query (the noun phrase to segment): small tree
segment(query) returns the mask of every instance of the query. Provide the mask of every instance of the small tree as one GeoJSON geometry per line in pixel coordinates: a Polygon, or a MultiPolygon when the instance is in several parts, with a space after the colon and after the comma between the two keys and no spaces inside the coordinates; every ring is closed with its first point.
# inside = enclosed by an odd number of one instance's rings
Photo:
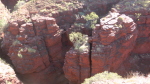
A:
{"type": "Polygon", "coordinates": [[[86,22],[85,26],[93,29],[93,27],[94,29],[97,22],[97,20],[99,17],[95,12],[91,12],[91,13],[86,15],[85,17],[84,15],[84,19],[88,22],[86,22]]]}
{"type": "Polygon", "coordinates": [[[82,51],[88,47],[86,44],[87,44],[88,40],[88,36],[83,34],[79,32],[71,32],[73,33],[69,34],[69,37],[70,41],[75,45],[73,45],[75,50],[77,50],[82,51]]]}
{"type": "Polygon", "coordinates": [[[24,0],[19,0],[15,6],[14,5],[14,10],[20,9],[18,8],[26,3],[24,0]]]}

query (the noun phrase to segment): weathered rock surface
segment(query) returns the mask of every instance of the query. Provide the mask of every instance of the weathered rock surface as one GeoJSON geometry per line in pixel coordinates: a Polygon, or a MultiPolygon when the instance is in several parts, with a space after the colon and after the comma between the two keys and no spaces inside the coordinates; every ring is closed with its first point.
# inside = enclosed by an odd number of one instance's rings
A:
{"type": "MultiPolygon", "coordinates": [[[[94,11],[98,14],[102,14],[102,15],[106,14],[112,4],[114,4],[120,0],[103,1],[105,0],[97,0],[100,2],[98,3],[91,1],[87,3],[92,3],[88,6],[84,5],[77,9],[68,10],[63,12],[57,12],[52,14],[53,18],[45,17],[41,17],[31,18],[31,23],[25,23],[25,21],[19,20],[11,22],[4,35],[2,44],[3,52],[7,53],[12,62],[14,66],[15,71],[18,73],[18,77],[26,84],[32,83],[33,84],[64,84],[68,83],[68,79],[70,84],[79,84],[84,81],[84,79],[89,77],[97,73],[102,72],[106,70],[116,72],[123,74],[127,71],[136,70],[143,71],[139,68],[142,67],[146,70],[144,71],[149,71],[149,64],[148,66],[149,61],[150,37],[149,39],[150,34],[150,30],[149,26],[150,20],[149,12],[145,10],[134,11],[130,11],[126,8],[122,8],[119,10],[121,14],[114,11],[112,11],[105,17],[100,20],[100,24],[96,25],[96,29],[89,31],[93,33],[88,35],[93,37],[92,38],[91,44],[87,52],[80,52],[72,48],[68,50],[73,44],[68,40],[68,35],[71,31],[69,29],[74,22],[84,23],[84,20],[76,18],[76,14],[86,11],[87,8],[94,11]],[[66,32],[62,33],[61,29],[62,29],[66,32]],[[125,14],[129,15],[130,17],[126,16],[125,14]],[[90,5],[94,5],[94,7],[90,5]]],[[[84,28],[81,32],[86,34],[90,32],[84,28]]],[[[44,16],[48,16],[49,13],[40,13],[44,16]]],[[[30,18],[31,12],[30,14],[26,14],[28,19],[30,18]]],[[[122,4],[120,7],[129,7],[122,4]]],[[[127,1],[129,0],[124,0],[122,3],[127,1]]],[[[4,0],[1,1],[6,4],[4,0]]],[[[126,3],[127,6],[130,3],[126,3]]],[[[83,12],[88,14],[89,12],[83,12]]]]}
{"type": "Polygon", "coordinates": [[[70,49],[72,50],[69,50],[66,54],[65,61],[63,69],[65,74],[65,77],[69,80],[69,84],[79,84],[83,82],[85,78],[89,78],[90,76],[90,70],[91,72],[90,67],[90,61],[89,52],[85,51],[87,52],[80,52],[76,50],[70,49]]]}
{"type": "Polygon", "coordinates": [[[150,53],[149,48],[150,44],[149,37],[150,33],[150,29],[149,26],[150,28],[149,22],[150,24],[150,19],[148,18],[150,18],[149,14],[150,16],[149,12],[150,10],[148,9],[149,7],[149,1],[147,0],[143,1],[137,0],[138,1],[134,0],[130,1],[131,0],[124,0],[117,4],[116,8],[117,8],[119,12],[120,10],[120,13],[126,14],[132,18],[135,22],[137,24],[137,28],[139,31],[138,36],[136,41],[136,45],[132,52],[135,53],[143,54],[144,53],[150,53]],[[134,3],[134,5],[132,4],[130,3],[134,3]],[[124,3],[126,4],[121,4],[124,3]],[[128,7],[129,6],[131,7],[128,7]]]}
{"type": "Polygon", "coordinates": [[[127,0],[126,0],[119,2],[116,6],[116,7],[120,13],[125,14],[132,18],[135,22],[137,24],[138,36],[135,42],[136,43],[129,57],[120,68],[118,71],[120,74],[124,74],[121,72],[127,72],[125,73],[132,71],[138,71],[146,74],[150,72],[149,71],[150,68],[148,64],[149,62],[150,45],[150,27],[149,23],[150,21],[149,16],[150,18],[149,10],[150,12],[149,8],[150,4],[149,6],[149,0],[139,1],[141,0],[131,0],[133,1],[127,0]],[[135,4],[132,4],[133,3],[135,4]]]}
{"type": "Polygon", "coordinates": [[[59,83],[63,81],[54,81],[56,80],[56,77],[61,78],[63,75],[62,66],[63,68],[64,57],[62,54],[61,31],[57,25],[55,20],[54,18],[42,17],[38,17],[38,19],[32,18],[32,22],[34,23],[30,23],[22,24],[20,27],[17,22],[11,22],[6,32],[5,33],[4,38],[2,44],[2,48],[7,49],[4,51],[8,53],[8,55],[12,61],[13,65],[15,66],[15,70],[21,75],[22,74],[23,79],[25,79],[28,81],[23,81],[24,83],[28,83],[41,84],[40,81],[42,81],[46,80],[44,84],[49,84],[49,82],[52,82],[54,84],[61,84],[59,83]],[[55,79],[55,80],[49,80],[49,76],[51,79],[55,79]],[[34,79],[39,79],[36,81],[34,81],[34,79]]]}
{"type": "Polygon", "coordinates": [[[88,52],[90,54],[85,54],[85,56],[80,53],[76,51],[71,49],[71,50],[67,52],[65,60],[64,69],[65,74],[66,78],[70,81],[70,84],[79,84],[82,82],[83,82],[81,77],[84,75],[84,78],[91,76],[104,71],[106,70],[115,72],[129,56],[130,52],[133,50],[137,36],[138,32],[136,28],[136,25],[133,20],[129,17],[123,14],[120,14],[116,12],[110,12],[110,14],[100,20],[100,24],[95,26],[97,27],[92,31],[92,46],[91,44],[92,50],[88,52]],[[81,67],[83,62],[85,69],[82,71],[81,67]],[[82,59],[84,59],[85,60],[81,60],[82,57],[87,57],[82,59]],[[85,71],[85,75],[84,73],[85,71]]]}
{"type": "Polygon", "coordinates": [[[115,13],[117,12],[111,13],[110,11],[110,14],[100,20],[100,27],[98,27],[93,31],[93,35],[92,52],[91,58],[92,62],[91,64],[92,70],[92,75],[102,72],[106,70],[111,71],[116,71],[126,59],[129,55],[131,51],[134,47],[136,38],[137,38],[137,33],[136,25],[132,19],[127,16],[123,14],[115,13]]]}

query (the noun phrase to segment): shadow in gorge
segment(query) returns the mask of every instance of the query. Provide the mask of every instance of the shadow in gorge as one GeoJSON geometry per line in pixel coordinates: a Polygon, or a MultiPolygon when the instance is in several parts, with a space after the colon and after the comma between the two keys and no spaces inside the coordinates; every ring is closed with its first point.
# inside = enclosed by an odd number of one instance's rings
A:
{"type": "MultiPolygon", "coordinates": [[[[3,60],[7,63],[11,65],[12,68],[13,66],[12,61],[11,60],[7,54],[6,55],[6,51],[5,53],[2,48],[0,46],[0,54],[0,58],[3,60]]],[[[1,37],[0,41],[0,45],[1,46],[2,42],[3,39],[1,37]]]]}
{"type": "Polygon", "coordinates": [[[150,73],[150,64],[149,66],[150,62],[150,53],[141,54],[131,53],[129,57],[127,59],[118,70],[118,74],[124,77],[127,77],[131,75],[132,77],[132,74],[136,73],[146,76],[150,73]]]}
{"type": "MultiPolygon", "coordinates": [[[[18,74],[14,67],[14,65],[13,65],[11,60],[7,54],[6,55],[6,51],[5,53],[4,51],[0,46],[0,54],[0,58],[6,62],[8,64],[9,64],[10,67],[14,69],[12,70],[14,70],[16,75],[19,80],[20,80],[21,77],[19,76],[19,72],[18,74]]],[[[3,39],[1,37],[0,41],[0,45],[1,46],[3,39]]]]}

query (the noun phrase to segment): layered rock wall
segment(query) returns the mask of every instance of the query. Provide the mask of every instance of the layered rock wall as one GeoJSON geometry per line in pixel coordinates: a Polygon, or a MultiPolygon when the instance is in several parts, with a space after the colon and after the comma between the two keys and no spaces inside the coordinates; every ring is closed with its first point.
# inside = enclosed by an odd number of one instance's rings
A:
{"type": "Polygon", "coordinates": [[[139,18],[138,16],[135,16],[133,17],[131,14],[132,18],[135,18],[134,20],[137,24],[137,28],[139,31],[138,37],[136,41],[136,45],[133,51],[131,52],[140,54],[149,53],[150,53],[149,49],[150,49],[149,45],[150,47],[150,37],[149,39],[150,33],[150,24],[149,26],[150,20],[150,15],[148,13],[142,12],[137,12],[139,13],[134,13],[136,14],[134,15],[139,14],[139,18]]]}
{"type": "Polygon", "coordinates": [[[88,51],[80,52],[76,50],[72,49],[71,49],[66,53],[66,57],[65,58],[63,70],[64,70],[65,76],[70,82],[69,84],[79,84],[83,82],[85,78],[89,78],[90,76],[91,69],[90,66],[90,61],[89,48],[88,51]]]}
{"type": "Polygon", "coordinates": [[[125,14],[132,18],[135,22],[137,25],[137,29],[139,30],[138,37],[136,41],[136,46],[135,46],[133,51],[131,52],[141,54],[146,53],[150,53],[149,49],[150,43],[149,37],[150,33],[149,25],[150,21],[150,15],[149,11],[150,11],[148,8],[149,7],[149,3],[148,0],[143,1],[137,0],[138,1],[134,0],[132,2],[128,0],[124,0],[126,1],[123,1],[117,4],[116,7],[120,12],[121,14],[125,14]],[[130,8],[128,7],[129,5],[130,7],[130,8]],[[121,3],[126,3],[124,4],[121,3]],[[130,3],[135,3],[133,4],[130,3]]]}
{"type": "Polygon", "coordinates": [[[145,74],[149,73],[150,66],[149,68],[149,64],[148,66],[150,56],[149,52],[150,54],[149,48],[150,50],[150,30],[149,21],[150,23],[149,17],[150,13],[149,12],[150,10],[147,8],[149,8],[149,4],[148,0],[140,1],[141,0],[136,0],[128,1],[130,0],[125,0],[120,2],[114,7],[117,8],[120,12],[121,14],[125,14],[132,18],[135,22],[137,25],[138,34],[137,38],[135,42],[136,43],[129,57],[123,64],[118,71],[121,74],[125,74],[123,73],[122,72],[122,71],[127,73],[130,72],[138,71],[145,74]],[[123,3],[125,4],[122,4],[123,3]],[[135,4],[132,4],[133,3],[135,4]]]}
{"type": "Polygon", "coordinates": [[[49,17],[46,17],[48,13],[39,13],[39,17],[32,17],[32,13],[28,14],[28,18],[32,20],[29,24],[24,21],[18,20],[9,23],[9,27],[6,30],[3,38],[2,47],[4,52],[8,54],[8,55],[11,60],[15,70],[19,75],[20,79],[26,84],[32,83],[33,84],[64,84],[68,83],[68,79],[70,84],[79,84],[84,81],[84,79],[96,74],[102,72],[106,70],[115,72],[124,73],[131,70],[140,70],[140,66],[144,66],[145,70],[148,71],[150,70],[145,67],[149,67],[148,63],[149,59],[150,40],[149,38],[150,34],[149,30],[150,16],[149,12],[143,11],[124,11],[119,10],[121,14],[120,14],[115,10],[111,10],[108,15],[100,20],[100,24],[96,25],[96,29],[90,29],[91,34],[84,28],[81,32],[90,36],[91,36],[91,40],[88,49],[88,51],[84,52],[80,52],[72,48],[69,51],[69,49],[73,44],[69,40],[69,33],[73,31],[71,25],[76,22],[81,23],[86,23],[82,18],[78,19],[75,16],[82,12],[88,14],[92,10],[99,14],[105,15],[110,8],[112,4],[114,4],[120,0],[104,1],[99,0],[100,3],[97,3],[90,1],[87,2],[92,4],[91,5],[86,3],[81,7],[77,9],[68,10],[63,12],[57,12],[52,14],[53,18],[49,17]],[[131,65],[137,66],[136,68],[131,65]],[[94,4],[94,7],[90,6],[94,4]],[[41,17],[41,15],[45,17],[41,17]]]}
{"type": "MultiPolygon", "coordinates": [[[[4,38],[2,44],[2,48],[5,48],[7,53],[10,58],[11,59],[16,71],[24,76],[27,74],[34,76],[32,79],[37,78],[36,76],[34,73],[39,73],[38,75],[42,74],[43,75],[40,79],[39,77],[39,81],[33,81],[35,82],[33,83],[40,84],[42,83],[38,82],[41,81],[46,77],[50,76],[51,73],[53,75],[52,79],[54,79],[58,76],[62,76],[63,75],[62,66],[63,68],[64,57],[62,51],[62,47],[61,36],[62,32],[57,25],[56,22],[54,18],[44,17],[38,17],[38,19],[31,18],[33,23],[26,23],[19,26],[17,22],[11,22],[5,33],[4,38]],[[59,71],[58,72],[60,73],[53,73],[55,72],[59,71]]],[[[61,81],[49,80],[52,82],[56,84],[61,81]]],[[[32,80],[30,78],[30,77],[26,79],[32,80]]],[[[26,83],[29,83],[25,81],[23,81],[26,83]]],[[[48,84],[50,83],[46,83],[44,84],[48,84]]]]}
{"type": "Polygon", "coordinates": [[[132,19],[125,15],[121,15],[118,13],[111,13],[105,17],[101,19],[100,23],[100,27],[97,27],[96,30],[93,31],[93,40],[94,38],[92,45],[92,53],[91,57],[92,63],[92,75],[96,74],[97,73],[102,72],[106,70],[115,72],[126,59],[129,55],[131,51],[134,47],[138,32],[137,33],[136,25],[133,21],[132,19]],[[122,21],[119,21],[120,20],[122,21]]]}
{"type": "Polygon", "coordinates": [[[108,15],[100,20],[100,24],[97,24],[95,29],[92,32],[91,43],[90,48],[91,46],[91,50],[89,50],[89,55],[88,53],[86,57],[82,62],[80,58],[83,57],[82,53],[79,53],[73,50],[68,51],[66,55],[64,69],[65,74],[66,78],[70,81],[70,84],[79,84],[82,82],[83,82],[81,77],[84,75],[81,68],[82,67],[81,63],[84,62],[85,62],[87,69],[84,70],[84,72],[88,71],[90,73],[86,73],[84,78],[87,78],[88,76],[92,76],[98,73],[105,71],[105,70],[114,72],[118,70],[123,63],[129,56],[130,53],[133,49],[135,45],[135,41],[137,37],[138,32],[136,28],[136,25],[133,20],[129,17],[123,14],[120,14],[116,12],[114,13],[110,12],[108,15]]]}

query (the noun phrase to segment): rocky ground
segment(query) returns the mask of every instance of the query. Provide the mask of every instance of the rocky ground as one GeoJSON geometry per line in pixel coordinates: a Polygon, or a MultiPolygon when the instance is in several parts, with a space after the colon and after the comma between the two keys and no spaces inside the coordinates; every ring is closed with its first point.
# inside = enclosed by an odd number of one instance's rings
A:
{"type": "Polygon", "coordinates": [[[0,60],[0,84],[24,84],[20,82],[16,76],[15,72],[14,71],[11,67],[2,60],[0,60]]]}

